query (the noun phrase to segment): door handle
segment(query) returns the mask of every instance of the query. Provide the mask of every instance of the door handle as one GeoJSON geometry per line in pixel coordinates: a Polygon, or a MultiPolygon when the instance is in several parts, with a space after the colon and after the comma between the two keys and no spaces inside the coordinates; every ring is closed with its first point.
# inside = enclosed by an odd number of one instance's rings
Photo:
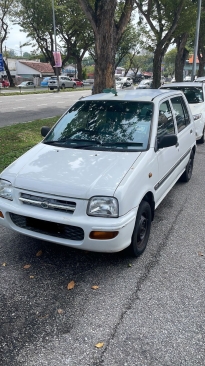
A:
{"type": "Polygon", "coordinates": [[[190,133],[191,134],[192,134],[193,130],[191,128],[190,133]]]}
{"type": "Polygon", "coordinates": [[[179,142],[177,142],[175,146],[178,147],[179,146],[179,142]]]}

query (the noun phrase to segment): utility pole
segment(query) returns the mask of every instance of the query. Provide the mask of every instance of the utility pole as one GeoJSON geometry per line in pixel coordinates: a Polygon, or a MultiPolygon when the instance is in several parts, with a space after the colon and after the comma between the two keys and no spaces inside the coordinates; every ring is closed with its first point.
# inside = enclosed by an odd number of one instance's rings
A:
{"type": "Polygon", "coordinates": [[[199,33],[200,25],[201,7],[201,0],[198,0],[197,18],[196,25],[195,37],[194,46],[194,50],[193,61],[192,70],[191,81],[194,81],[196,72],[196,63],[198,47],[199,33]]]}
{"type": "MultiPolygon", "coordinates": [[[[54,4],[54,0],[52,0],[52,4],[53,16],[53,23],[54,35],[54,39],[55,49],[54,47],[55,52],[57,52],[57,48],[56,33],[56,29],[55,14],[54,4]]],[[[59,70],[57,66],[56,68],[57,84],[57,90],[59,93],[59,70]]]]}

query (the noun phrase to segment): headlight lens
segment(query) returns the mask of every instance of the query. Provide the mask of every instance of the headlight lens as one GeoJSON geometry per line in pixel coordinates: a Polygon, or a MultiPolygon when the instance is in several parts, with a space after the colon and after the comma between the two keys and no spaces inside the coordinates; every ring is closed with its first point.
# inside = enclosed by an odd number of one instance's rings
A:
{"type": "Polygon", "coordinates": [[[193,115],[194,120],[197,120],[201,118],[202,116],[201,112],[200,114],[193,115]]]}
{"type": "Polygon", "coordinates": [[[112,197],[100,197],[95,196],[97,197],[92,197],[88,203],[87,214],[91,216],[110,217],[118,217],[119,213],[118,202],[116,198],[112,197]]]}
{"type": "Polygon", "coordinates": [[[13,200],[13,188],[10,182],[5,180],[0,179],[0,198],[4,198],[9,200],[13,200]]]}

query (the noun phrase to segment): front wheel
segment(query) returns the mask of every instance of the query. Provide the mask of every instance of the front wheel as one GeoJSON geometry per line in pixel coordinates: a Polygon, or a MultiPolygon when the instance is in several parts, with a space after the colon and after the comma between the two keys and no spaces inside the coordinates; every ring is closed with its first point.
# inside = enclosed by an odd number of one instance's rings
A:
{"type": "Polygon", "coordinates": [[[76,88],[76,84],[73,84],[73,88],[76,88]]]}
{"type": "Polygon", "coordinates": [[[192,150],[190,154],[189,160],[185,169],[184,173],[181,175],[180,180],[183,182],[188,182],[191,178],[193,170],[194,158],[194,154],[192,150]]]}
{"type": "Polygon", "coordinates": [[[150,233],[152,216],[151,212],[151,208],[148,202],[144,201],[142,201],[139,206],[135,224],[134,231],[133,231],[131,243],[129,248],[132,255],[136,256],[137,257],[143,253],[147,245],[150,233]]]}

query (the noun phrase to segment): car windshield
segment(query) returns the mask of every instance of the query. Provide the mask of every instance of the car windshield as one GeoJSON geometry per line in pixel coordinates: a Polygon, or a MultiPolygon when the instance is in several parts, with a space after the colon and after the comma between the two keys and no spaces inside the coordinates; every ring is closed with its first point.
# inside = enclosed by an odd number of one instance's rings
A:
{"type": "Polygon", "coordinates": [[[202,87],[192,87],[188,86],[186,87],[178,86],[175,86],[171,87],[166,88],[166,87],[164,88],[168,89],[179,90],[183,92],[185,95],[189,104],[195,104],[203,102],[204,100],[203,92],[202,87]]]}
{"type": "Polygon", "coordinates": [[[148,149],[149,136],[153,109],[153,103],[149,102],[114,101],[78,101],[59,121],[45,138],[43,143],[72,148],[92,149],[103,150],[107,149],[111,150],[130,151],[143,151],[148,149]]]}

